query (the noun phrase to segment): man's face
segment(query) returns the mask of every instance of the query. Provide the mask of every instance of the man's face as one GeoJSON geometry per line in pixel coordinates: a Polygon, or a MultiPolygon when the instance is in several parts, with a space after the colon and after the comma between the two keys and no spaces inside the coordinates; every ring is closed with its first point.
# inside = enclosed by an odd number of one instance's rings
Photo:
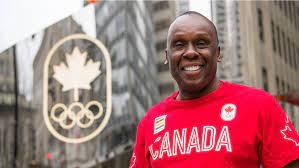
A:
{"type": "Polygon", "coordinates": [[[200,16],[193,14],[189,15],[184,15],[178,18],[171,26],[168,33],[168,37],[166,55],[166,59],[168,60],[171,73],[173,77],[176,81],[181,91],[193,92],[194,91],[200,91],[205,88],[213,82],[215,78],[217,67],[217,61],[220,55],[220,48],[218,47],[216,33],[211,24],[207,20],[200,16]]]}

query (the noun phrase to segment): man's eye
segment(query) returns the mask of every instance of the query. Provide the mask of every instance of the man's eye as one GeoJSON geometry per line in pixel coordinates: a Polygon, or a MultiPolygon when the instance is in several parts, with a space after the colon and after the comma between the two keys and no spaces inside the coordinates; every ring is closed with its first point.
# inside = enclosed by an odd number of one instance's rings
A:
{"type": "Polygon", "coordinates": [[[175,46],[178,47],[180,47],[184,45],[183,42],[177,41],[179,42],[175,42],[175,46]]]}
{"type": "Polygon", "coordinates": [[[197,41],[197,45],[201,46],[206,45],[206,41],[202,40],[198,40],[200,41],[197,41]]]}

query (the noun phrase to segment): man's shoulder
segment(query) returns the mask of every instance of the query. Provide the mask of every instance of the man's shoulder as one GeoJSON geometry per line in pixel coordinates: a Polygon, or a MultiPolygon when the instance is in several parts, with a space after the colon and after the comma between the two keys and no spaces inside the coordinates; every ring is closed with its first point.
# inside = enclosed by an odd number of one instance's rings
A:
{"type": "Polygon", "coordinates": [[[257,88],[252,87],[247,85],[239,84],[235,83],[225,82],[228,87],[227,87],[230,92],[234,92],[236,94],[241,97],[248,97],[258,99],[270,99],[274,97],[271,94],[264,90],[257,88]]]}

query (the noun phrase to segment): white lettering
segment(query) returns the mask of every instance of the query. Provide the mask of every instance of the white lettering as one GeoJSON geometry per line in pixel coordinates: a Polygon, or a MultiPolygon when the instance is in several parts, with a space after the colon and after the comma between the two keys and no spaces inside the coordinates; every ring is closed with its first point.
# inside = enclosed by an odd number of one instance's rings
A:
{"type": "Polygon", "coordinates": [[[171,157],[171,151],[169,139],[169,132],[166,132],[164,135],[161,145],[160,149],[160,153],[159,158],[163,158],[163,153],[166,152],[169,158],[170,155],[171,157]]]}
{"type": "Polygon", "coordinates": [[[220,151],[221,147],[221,146],[225,146],[227,151],[231,152],[232,151],[231,146],[230,138],[228,128],[229,127],[225,126],[223,127],[218,140],[215,151],[220,151]]]}
{"type": "Polygon", "coordinates": [[[152,148],[153,145],[154,144],[150,145],[149,150],[151,154],[153,160],[156,160],[158,156],[159,152],[158,154],[158,151],[153,151],[153,146],[152,148]]]}
{"type": "Polygon", "coordinates": [[[180,136],[179,132],[176,128],[176,130],[174,130],[173,141],[173,156],[177,155],[178,146],[181,154],[185,154],[186,138],[186,133],[187,129],[185,127],[182,131],[182,136],[180,136]]]}
{"type": "Polygon", "coordinates": [[[206,152],[215,150],[216,152],[223,150],[228,152],[232,152],[232,148],[228,126],[223,126],[219,136],[216,136],[216,132],[218,132],[215,126],[203,126],[202,128],[201,137],[198,136],[198,127],[193,127],[192,129],[182,128],[181,130],[177,129],[173,130],[173,133],[171,137],[169,132],[165,132],[162,139],[159,135],[153,142],[153,144],[149,145],[149,151],[151,156],[153,160],[162,159],[166,154],[166,157],[170,157],[180,155],[190,154],[193,152],[206,152]],[[186,131],[190,131],[191,130],[190,134],[186,131]],[[158,151],[154,148],[159,149],[158,151]]]}
{"type": "Polygon", "coordinates": [[[202,151],[209,151],[213,149],[214,147],[215,142],[216,128],[213,126],[205,126],[203,127],[202,140],[202,151]],[[209,145],[206,144],[208,144],[207,139],[208,141],[208,134],[210,131],[209,145]]]}
{"type": "Polygon", "coordinates": [[[199,142],[198,133],[197,127],[193,127],[192,130],[189,141],[187,149],[187,152],[185,153],[190,154],[192,149],[193,148],[195,147],[196,148],[196,152],[200,152],[200,146],[199,142]]]}

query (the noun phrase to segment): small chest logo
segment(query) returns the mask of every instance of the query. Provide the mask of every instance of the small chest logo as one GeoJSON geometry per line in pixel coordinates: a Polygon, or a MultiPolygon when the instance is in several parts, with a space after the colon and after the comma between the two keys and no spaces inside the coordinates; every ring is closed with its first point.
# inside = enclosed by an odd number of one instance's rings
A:
{"type": "Polygon", "coordinates": [[[154,128],[154,134],[155,134],[163,130],[164,130],[166,121],[165,120],[167,115],[162,115],[164,116],[160,116],[156,118],[155,117],[154,128]]]}
{"type": "Polygon", "coordinates": [[[236,109],[237,109],[235,105],[233,104],[226,104],[222,107],[221,114],[221,118],[225,121],[230,121],[234,119],[236,115],[236,109]]]}

